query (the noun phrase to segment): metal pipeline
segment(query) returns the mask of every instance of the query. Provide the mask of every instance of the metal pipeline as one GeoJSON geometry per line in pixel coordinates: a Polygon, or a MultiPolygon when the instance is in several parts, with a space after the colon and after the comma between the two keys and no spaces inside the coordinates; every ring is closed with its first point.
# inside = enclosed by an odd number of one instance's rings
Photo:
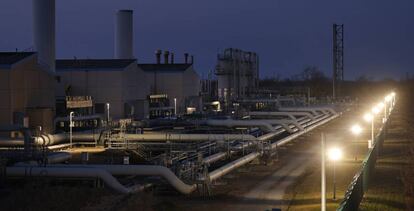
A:
{"type": "MultiPolygon", "coordinates": [[[[55,165],[50,165],[46,166],[47,168],[72,169],[75,171],[79,169],[89,169],[102,170],[113,175],[120,176],[159,176],[163,178],[172,186],[179,192],[184,194],[188,194],[194,191],[198,187],[195,185],[190,185],[186,184],[177,177],[171,170],[166,167],[162,166],[144,165],[78,165],[74,164],[72,165],[59,164],[55,165]]],[[[24,165],[26,164],[21,164],[16,167],[28,168],[29,167],[24,165]]]]}
{"type": "Polygon", "coordinates": [[[228,119],[224,120],[207,120],[203,123],[210,126],[217,126],[230,127],[228,128],[235,127],[258,127],[262,129],[263,131],[268,132],[274,132],[274,128],[269,124],[265,122],[261,121],[253,120],[239,120],[228,119]]]}
{"type": "Polygon", "coordinates": [[[139,185],[138,186],[126,187],[124,186],[106,170],[99,168],[77,167],[67,167],[49,166],[45,167],[35,166],[14,166],[12,167],[6,167],[6,175],[10,177],[66,177],[70,178],[74,177],[79,178],[98,178],[102,180],[107,186],[117,191],[118,192],[126,194],[133,193],[143,190],[143,186],[139,185]]]}
{"type": "Polygon", "coordinates": [[[283,145],[304,134],[309,132],[318,127],[336,118],[340,115],[338,114],[337,114],[325,119],[324,119],[319,122],[312,124],[309,126],[304,130],[297,133],[291,135],[276,142],[272,144],[271,143],[271,148],[274,149],[283,145]]]}
{"type": "MultiPolygon", "coordinates": [[[[208,176],[210,181],[213,181],[221,177],[237,168],[246,164],[252,161],[256,158],[262,154],[259,152],[254,152],[247,155],[229,163],[209,173],[208,176]]],[[[205,180],[207,178],[201,178],[201,180],[205,180]]]]}
{"type": "Polygon", "coordinates": [[[296,117],[294,116],[305,116],[313,120],[314,118],[314,116],[307,112],[249,112],[249,115],[252,116],[285,116],[289,117],[293,120],[296,120],[296,117]]]}
{"type": "Polygon", "coordinates": [[[278,109],[279,111],[288,112],[301,112],[305,111],[308,112],[312,112],[313,115],[317,115],[318,113],[316,112],[320,112],[324,114],[330,114],[334,115],[338,113],[332,108],[328,107],[282,107],[278,109]]]}
{"type": "MultiPolygon", "coordinates": [[[[208,174],[208,178],[201,178],[201,180],[207,180],[212,181],[217,179],[237,168],[242,166],[250,162],[255,159],[261,155],[262,155],[262,152],[254,152],[247,155],[229,163],[213,171],[208,174]]],[[[317,127],[322,125],[338,117],[339,116],[337,113],[336,115],[329,117],[329,115],[324,115],[315,120],[311,121],[309,125],[311,125],[309,127],[304,130],[297,133],[291,135],[283,139],[272,144],[271,143],[271,148],[273,149],[279,146],[283,145],[300,136],[306,133],[311,131],[317,127]]]]}

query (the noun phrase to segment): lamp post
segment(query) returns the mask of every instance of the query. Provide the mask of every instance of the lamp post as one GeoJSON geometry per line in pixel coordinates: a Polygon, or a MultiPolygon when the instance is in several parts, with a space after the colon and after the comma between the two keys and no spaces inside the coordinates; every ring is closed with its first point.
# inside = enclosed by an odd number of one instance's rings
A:
{"type": "Polygon", "coordinates": [[[374,118],[372,114],[370,113],[368,113],[364,115],[364,120],[368,122],[371,122],[371,140],[368,141],[368,148],[371,148],[372,147],[372,143],[374,139],[374,118]]]}
{"type": "Polygon", "coordinates": [[[110,104],[108,103],[106,103],[107,115],[107,123],[109,126],[110,116],[110,104]]]}
{"type": "Polygon", "coordinates": [[[177,100],[178,99],[174,98],[174,115],[177,116],[177,100]]]}
{"type": "Polygon", "coordinates": [[[396,94],[397,93],[393,92],[389,95],[391,95],[392,102],[391,100],[392,104],[391,102],[392,106],[392,108],[391,111],[394,107],[395,103],[395,98],[396,94]]]}
{"type": "MultiPolygon", "coordinates": [[[[361,126],[357,124],[356,124],[351,127],[351,131],[355,136],[359,136],[361,134],[362,130],[361,126]]],[[[355,143],[355,161],[357,161],[357,146],[355,143]]]]}
{"type": "Polygon", "coordinates": [[[72,138],[73,140],[72,135],[72,129],[74,126],[73,118],[74,114],[73,110],[72,112],[71,110],[69,117],[69,121],[70,119],[69,124],[69,130],[70,144],[70,148],[72,148],[72,138]]]}
{"type": "Polygon", "coordinates": [[[342,157],[342,153],[341,149],[337,148],[331,148],[328,152],[329,159],[332,161],[333,165],[333,199],[336,200],[336,161],[340,160],[342,157]]]}
{"type": "Polygon", "coordinates": [[[325,153],[325,135],[323,132],[321,135],[321,211],[326,211],[326,179],[325,168],[326,164],[325,159],[326,158],[325,153]]]}
{"type": "Polygon", "coordinates": [[[392,97],[391,95],[387,95],[385,98],[385,109],[384,107],[386,118],[388,118],[388,110],[391,106],[390,104],[391,104],[392,97]],[[389,108],[387,106],[389,103],[389,108]]]}
{"type": "MultiPolygon", "coordinates": [[[[383,102],[381,102],[376,106],[378,109],[378,113],[382,112],[380,111],[384,109],[385,105],[383,102]]],[[[384,117],[382,119],[382,123],[385,123],[386,119],[386,118],[385,114],[384,117]]]]}

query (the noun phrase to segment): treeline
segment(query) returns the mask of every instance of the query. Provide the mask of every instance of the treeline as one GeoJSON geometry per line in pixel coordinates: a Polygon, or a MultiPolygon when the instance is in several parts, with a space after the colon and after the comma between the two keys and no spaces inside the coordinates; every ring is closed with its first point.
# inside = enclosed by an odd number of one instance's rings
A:
{"type": "MultiPolygon", "coordinates": [[[[323,97],[332,96],[332,78],[327,76],[317,66],[307,66],[301,73],[288,78],[282,78],[278,76],[262,79],[259,84],[261,90],[287,90],[291,89],[302,90],[306,92],[309,90],[311,97],[323,97]]],[[[340,96],[344,97],[359,98],[374,98],[383,95],[393,89],[398,89],[408,80],[413,80],[411,79],[396,81],[391,79],[377,80],[373,80],[365,76],[360,76],[359,78],[353,81],[343,81],[339,86],[340,96]]]]}

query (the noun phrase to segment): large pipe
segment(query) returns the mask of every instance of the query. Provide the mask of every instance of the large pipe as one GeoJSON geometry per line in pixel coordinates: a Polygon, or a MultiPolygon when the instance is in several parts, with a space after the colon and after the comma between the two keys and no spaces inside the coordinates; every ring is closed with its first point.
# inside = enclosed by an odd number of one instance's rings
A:
{"type": "Polygon", "coordinates": [[[314,124],[308,127],[304,130],[297,133],[291,135],[272,144],[271,143],[271,148],[273,149],[281,146],[284,145],[289,142],[304,134],[309,132],[322,125],[338,117],[339,115],[337,114],[332,116],[314,124]]]}
{"type": "Polygon", "coordinates": [[[115,59],[132,59],[134,58],[133,53],[133,11],[131,10],[119,10],[116,14],[115,39],[115,59]]]}
{"type": "Polygon", "coordinates": [[[282,107],[278,109],[279,111],[288,112],[304,112],[302,111],[312,112],[312,114],[317,115],[318,115],[318,112],[320,112],[324,114],[330,114],[334,115],[338,113],[332,108],[328,107],[282,107]]]}
{"type": "Polygon", "coordinates": [[[252,161],[256,158],[262,154],[258,152],[254,152],[247,155],[229,163],[209,173],[208,178],[211,181],[213,181],[227,174],[235,169],[248,163],[252,161]]]}
{"type": "Polygon", "coordinates": [[[211,126],[215,126],[234,127],[260,127],[263,131],[268,132],[273,132],[275,131],[271,124],[262,121],[256,120],[237,120],[227,119],[225,120],[206,120],[204,124],[211,126]]]}
{"type": "Polygon", "coordinates": [[[55,0],[33,0],[33,34],[34,48],[37,53],[38,63],[52,73],[56,72],[55,71],[55,9],[55,0]]]}
{"type": "MultiPolygon", "coordinates": [[[[49,168],[72,169],[92,169],[103,170],[113,175],[120,176],[159,176],[165,179],[172,186],[179,192],[184,194],[188,194],[194,191],[198,187],[195,185],[189,185],[180,180],[171,170],[166,167],[162,166],[146,165],[85,165],[81,164],[77,165],[69,165],[60,164],[56,165],[51,165],[45,166],[49,168]]],[[[20,167],[27,166],[23,164],[18,166],[20,167]]]]}
{"type": "MultiPolygon", "coordinates": [[[[201,180],[208,180],[212,181],[217,179],[237,168],[242,166],[250,162],[258,157],[263,153],[260,152],[254,152],[247,155],[229,163],[213,171],[208,174],[208,178],[201,178],[201,180]]],[[[317,123],[313,123],[313,125],[306,129],[297,133],[291,135],[283,139],[272,144],[271,143],[271,148],[273,149],[279,146],[283,145],[304,134],[311,131],[317,127],[322,125],[338,117],[340,115],[336,114],[328,118],[325,115],[316,120],[312,121],[317,123]]]]}
{"type": "Polygon", "coordinates": [[[103,169],[98,168],[76,167],[53,167],[49,166],[45,167],[35,166],[15,166],[11,167],[6,167],[6,175],[10,177],[64,177],[73,178],[71,177],[80,178],[98,178],[102,180],[107,186],[121,193],[127,194],[137,192],[143,190],[142,186],[125,187],[121,184],[107,171],[103,169]]]}
{"type": "Polygon", "coordinates": [[[29,129],[19,125],[8,125],[4,126],[0,126],[0,132],[7,132],[18,131],[22,133],[23,133],[24,138],[23,143],[25,154],[27,157],[31,157],[32,155],[32,149],[33,141],[30,130],[29,129]]]}
{"type": "Polygon", "coordinates": [[[307,112],[249,112],[249,115],[252,116],[287,116],[291,118],[292,119],[296,119],[295,115],[296,116],[305,116],[309,118],[314,119],[314,116],[307,112]]]}

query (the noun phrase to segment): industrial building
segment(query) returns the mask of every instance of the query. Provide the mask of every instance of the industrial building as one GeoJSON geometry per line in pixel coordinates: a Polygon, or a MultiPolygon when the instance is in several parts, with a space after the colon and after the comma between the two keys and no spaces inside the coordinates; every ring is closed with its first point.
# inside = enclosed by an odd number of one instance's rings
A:
{"type": "MultiPolygon", "coordinates": [[[[158,94],[166,96],[173,109],[168,116],[177,115],[186,113],[188,108],[192,111],[199,110],[201,105],[199,76],[194,69],[192,63],[188,62],[188,53],[185,62],[175,64],[172,53],[170,64],[168,54],[166,63],[139,64],[133,54],[133,10],[120,10],[115,14],[114,58],[106,59],[55,59],[55,2],[51,0],[33,0],[33,8],[34,47],[37,52],[13,52],[1,54],[1,87],[3,99],[11,99],[3,102],[0,124],[23,124],[26,117],[25,125],[31,128],[40,126],[48,132],[54,132],[54,118],[68,116],[70,111],[74,111],[76,107],[67,107],[68,99],[76,99],[87,98],[90,103],[87,112],[81,111],[76,112],[77,116],[88,116],[110,113],[110,119],[119,119],[123,118],[142,119],[150,117],[150,103],[151,95],[158,94]],[[16,83],[18,79],[25,83],[16,83]],[[36,117],[29,118],[29,114],[36,117]],[[39,114],[40,110],[44,113],[39,114]]],[[[152,110],[163,109],[152,106],[152,110]]]]}
{"type": "Polygon", "coordinates": [[[0,125],[18,124],[28,126],[41,126],[45,132],[53,132],[52,121],[53,123],[55,98],[54,87],[54,75],[37,63],[38,58],[38,54],[34,52],[4,52],[0,54],[0,99],[0,125]]]}

